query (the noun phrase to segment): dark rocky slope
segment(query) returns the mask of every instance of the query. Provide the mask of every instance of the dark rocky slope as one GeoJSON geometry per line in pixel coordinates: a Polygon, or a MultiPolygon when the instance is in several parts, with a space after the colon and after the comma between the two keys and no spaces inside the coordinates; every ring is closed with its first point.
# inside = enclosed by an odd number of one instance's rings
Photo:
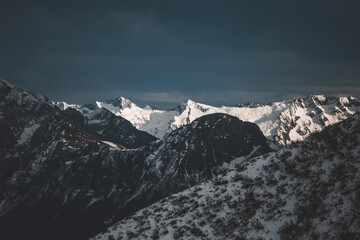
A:
{"type": "Polygon", "coordinates": [[[75,122],[82,127],[87,131],[98,138],[103,140],[112,142],[123,146],[126,148],[138,148],[146,145],[153,141],[157,140],[157,138],[143,131],[138,130],[127,120],[119,116],[117,116],[104,108],[100,108],[93,111],[92,113],[85,116],[78,111],[72,108],[68,108],[63,112],[67,117],[75,122]]]}
{"type": "MultiPolygon", "coordinates": [[[[0,232],[5,239],[84,239],[103,230],[107,226],[135,211],[161,198],[190,187],[219,173],[222,165],[240,156],[246,162],[246,156],[259,155],[270,151],[266,139],[255,124],[247,123],[227,115],[219,114],[205,116],[173,132],[164,140],[151,143],[141,148],[128,150],[114,144],[105,144],[103,139],[88,127],[90,123],[85,121],[78,115],[58,109],[45,98],[15,87],[4,81],[0,81],[0,129],[3,134],[0,143],[0,232]]],[[[108,112],[100,110],[98,119],[108,112]]]]}

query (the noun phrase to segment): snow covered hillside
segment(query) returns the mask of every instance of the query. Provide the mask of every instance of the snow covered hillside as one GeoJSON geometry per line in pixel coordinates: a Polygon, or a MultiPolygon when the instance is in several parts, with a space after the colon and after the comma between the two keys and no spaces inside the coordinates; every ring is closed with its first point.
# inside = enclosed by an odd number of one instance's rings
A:
{"type": "Polygon", "coordinates": [[[360,99],[352,97],[333,97],[321,95],[312,95],[310,96],[266,104],[258,104],[254,103],[229,107],[224,106],[220,107],[216,107],[199,103],[189,100],[182,103],[176,108],[168,111],[155,109],[148,107],[142,108],[133,103],[129,100],[122,97],[107,101],[84,105],[73,105],[62,102],[54,103],[63,109],[70,107],[75,108],[86,115],[98,108],[104,107],[116,115],[121,116],[129,121],[140,130],[145,131],[161,139],[169,132],[182,126],[190,123],[201,116],[214,113],[224,113],[235,116],[244,121],[256,123],[260,128],[266,137],[279,143],[285,145],[304,139],[314,132],[322,130],[326,126],[339,122],[360,111],[360,99]]]}
{"type": "Polygon", "coordinates": [[[360,239],[360,115],[356,114],[343,122],[333,125],[303,141],[295,144],[290,147],[249,160],[236,162],[220,175],[206,182],[162,200],[136,213],[112,226],[105,232],[91,239],[325,239],[360,239]]]}

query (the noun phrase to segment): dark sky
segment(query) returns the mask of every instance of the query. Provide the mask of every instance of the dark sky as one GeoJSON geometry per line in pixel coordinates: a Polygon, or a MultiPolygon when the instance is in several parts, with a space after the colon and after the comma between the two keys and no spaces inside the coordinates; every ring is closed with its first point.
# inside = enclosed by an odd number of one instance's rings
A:
{"type": "Polygon", "coordinates": [[[78,103],[82,103],[124,96],[141,105],[157,104],[165,108],[172,106],[188,98],[202,102],[217,105],[230,105],[251,101],[265,102],[302,95],[323,93],[333,95],[360,95],[360,1],[255,1],[209,1],[135,1],[31,1],[1,0],[0,5],[0,77],[18,86],[47,96],[52,99],[78,103]]]}

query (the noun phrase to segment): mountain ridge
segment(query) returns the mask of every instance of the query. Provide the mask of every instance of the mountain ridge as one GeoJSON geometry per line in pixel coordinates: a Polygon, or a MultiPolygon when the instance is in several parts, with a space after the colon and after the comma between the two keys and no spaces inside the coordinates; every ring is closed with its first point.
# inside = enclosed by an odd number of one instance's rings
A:
{"type": "MultiPolygon", "coordinates": [[[[337,97],[321,95],[311,95],[304,97],[291,99],[278,102],[272,102],[265,104],[251,103],[229,107],[224,106],[217,107],[195,102],[189,99],[181,103],[175,108],[168,110],[160,110],[148,108],[142,108],[131,102],[126,108],[119,108],[114,106],[107,100],[105,104],[98,102],[96,106],[106,108],[116,115],[121,116],[130,121],[135,127],[161,139],[173,130],[190,123],[201,116],[213,113],[225,113],[237,117],[242,120],[252,122],[258,124],[266,137],[271,140],[283,145],[288,145],[294,142],[305,139],[313,132],[319,131],[325,127],[343,120],[355,113],[360,111],[360,99],[353,97],[337,97]]],[[[68,105],[73,106],[85,115],[92,111],[85,107],[75,105],[68,105]]]]}

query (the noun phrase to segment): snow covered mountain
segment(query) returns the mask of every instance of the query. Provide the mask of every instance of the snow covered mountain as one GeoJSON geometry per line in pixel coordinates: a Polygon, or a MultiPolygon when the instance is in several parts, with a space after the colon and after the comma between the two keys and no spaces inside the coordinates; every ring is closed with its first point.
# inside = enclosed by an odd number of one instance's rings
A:
{"type": "MultiPolygon", "coordinates": [[[[100,232],[110,225],[130,214],[162,198],[183,190],[219,174],[226,165],[230,164],[233,159],[240,157],[244,161],[253,156],[257,156],[271,151],[268,141],[256,125],[225,114],[214,114],[201,117],[189,124],[173,131],[162,140],[153,141],[140,148],[127,149],[105,139],[108,124],[116,130],[131,123],[101,108],[93,109],[85,117],[77,111],[70,109],[62,111],[43,97],[15,87],[5,81],[0,81],[0,131],[2,135],[0,139],[0,229],[1,237],[5,239],[84,239],[100,232]]],[[[132,131],[117,132],[125,139],[132,137],[137,130],[132,126],[132,131]]]]}
{"type": "Polygon", "coordinates": [[[321,132],[312,135],[308,139],[283,149],[246,161],[240,160],[227,168],[224,173],[208,181],[162,200],[124,219],[92,239],[360,239],[360,115],[356,114],[348,119],[327,128],[321,132]]]}
{"type": "Polygon", "coordinates": [[[260,104],[252,103],[230,107],[215,107],[188,100],[182,103],[176,108],[168,111],[155,109],[148,107],[142,108],[131,102],[131,101],[121,97],[113,100],[84,105],[70,105],[63,102],[56,104],[64,109],[70,107],[76,108],[85,115],[98,108],[106,108],[117,116],[121,116],[131,122],[135,127],[159,138],[163,138],[166,134],[179,127],[190,123],[201,116],[214,113],[225,113],[237,117],[242,120],[256,123],[260,128],[266,137],[283,145],[288,145],[294,142],[304,139],[314,132],[322,130],[326,126],[328,126],[343,120],[355,113],[360,111],[360,99],[352,97],[333,97],[321,95],[312,95],[310,96],[266,104],[260,104]]]}
{"type": "Polygon", "coordinates": [[[117,116],[121,116],[129,121],[137,128],[161,139],[162,139],[167,132],[169,132],[171,123],[174,120],[172,119],[180,113],[176,110],[172,110],[168,111],[163,110],[153,109],[148,106],[144,108],[142,108],[133,103],[129,100],[123,97],[119,97],[112,100],[105,101],[103,102],[97,101],[94,103],[82,105],[72,104],[68,104],[64,102],[52,102],[63,110],[70,108],[76,109],[82,113],[87,117],[93,111],[100,108],[104,108],[108,110],[117,116]]]}

